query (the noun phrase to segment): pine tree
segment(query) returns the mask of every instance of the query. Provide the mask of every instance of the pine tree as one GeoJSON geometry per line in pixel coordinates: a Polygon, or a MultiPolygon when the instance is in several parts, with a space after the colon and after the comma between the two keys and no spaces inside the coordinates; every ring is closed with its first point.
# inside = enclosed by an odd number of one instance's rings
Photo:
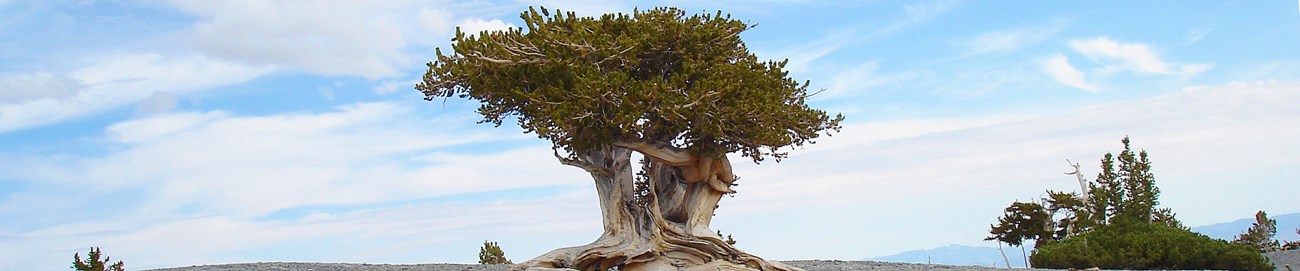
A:
{"type": "Polygon", "coordinates": [[[1043,240],[1052,238],[1051,217],[1042,204],[1030,202],[1017,202],[1004,209],[1004,215],[998,219],[998,225],[991,225],[990,236],[984,240],[994,240],[1014,246],[1021,246],[1026,240],[1043,240]]]}
{"type": "Polygon", "coordinates": [[[1108,152],[1103,157],[1101,161],[1101,169],[1096,179],[1096,183],[1092,185],[1091,189],[1090,206],[1094,215],[1094,221],[1098,224],[1105,224],[1109,223],[1111,218],[1118,212],[1120,207],[1125,199],[1122,192],[1122,188],[1114,168],[1114,155],[1108,152]]]}
{"type": "Polygon", "coordinates": [[[1279,243],[1273,239],[1276,233],[1276,220],[1268,218],[1266,212],[1260,210],[1255,215],[1256,221],[1246,232],[1238,236],[1233,242],[1245,244],[1253,247],[1260,252],[1265,252],[1276,251],[1280,249],[1279,243]]]}
{"type": "Polygon", "coordinates": [[[1119,164],[1118,180],[1122,185],[1124,199],[1118,207],[1117,216],[1138,221],[1154,221],[1155,207],[1158,203],[1159,188],[1155,186],[1153,174],[1149,171],[1151,167],[1147,152],[1143,150],[1135,154],[1130,147],[1130,139],[1126,136],[1122,141],[1124,149],[1117,157],[1119,164]]]}
{"type": "Polygon", "coordinates": [[[479,255],[479,264],[513,264],[510,260],[505,257],[503,251],[496,242],[485,241],[483,246],[481,247],[479,255]]]}
{"type": "Polygon", "coordinates": [[[480,122],[496,125],[514,121],[525,132],[550,141],[555,157],[564,165],[576,167],[591,175],[600,207],[603,233],[592,243],[579,247],[558,249],[527,262],[526,268],[563,268],[583,270],[632,269],[688,263],[686,267],[704,265],[742,269],[795,270],[786,265],[764,260],[711,236],[710,225],[719,200],[733,191],[736,179],[728,153],[757,162],[787,158],[788,151],[840,130],[844,116],[809,107],[808,81],[796,81],[785,68],[786,61],[760,60],[743,42],[740,34],[754,26],[722,13],[689,14],[684,10],[666,7],[589,17],[543,8],[530,8],[520,15],[524,27],[474,33],[456,31],[451,50],[435,49],[436,57],[416,87],[426,100],[458,98],[479,102],[480,122]],[[637,189],[633,152],[645,157],[642,189],[637,189]]]}
{"type": "Polygon", "coordinates": [[[103,253],[96,247],[91,247],[88,254],[88,258],[84,261],[80,258],[79,253],[74,253],[74,264],[72,268],[79,271],[124,271],[124,262],[119,260],[118,262],[107,266],[105,266],[106,263],[111,261],[110,257],[101,254],[103,253]],[[103,256],[103,261],[99,258],[103,256]]]}

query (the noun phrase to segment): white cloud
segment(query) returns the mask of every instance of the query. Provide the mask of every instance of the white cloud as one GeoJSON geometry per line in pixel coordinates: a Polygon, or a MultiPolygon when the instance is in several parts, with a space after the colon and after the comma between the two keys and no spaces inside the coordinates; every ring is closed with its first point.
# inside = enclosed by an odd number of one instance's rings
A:
{"type": "Polygon", "coordinates": [[[506,23],[498,19],[487,20],[475,19],[470,19],[459,22],[457,26],[462,32],[468,35],[476,35],[484,31],[490,31],[505,30],[516,27],[512,24],[506,23]]]}
{"type": "Polygon", "coordinates": [[[420,81],[416,80],[409,80],[407,81],[385,81],[378,85],[373,88],[372,91],[377,94],[388,94],[393,93],[403,88],[407,88],[407,91],[412,91],[414,85],[420,81]]]}
{"type": "Polygon", "coordinates": [[[451,15],[446,11],[439,9],[435,9],[421,8],[417,15],[417,19],[423,29],[437,35],[444,35],[451,32],[453,28],[451,21],[451,15]]]}
{"type": "Polygon", "coordinates": [[[1072,40],[1069,45],[1078,52],[1093,61],[1103,65],[1100,69],[1103,74],[1109,74],[1118,71],[1126,71],[1140,73],[1189,76],[1197,74],[1209,68],[1207,64],[1180,64],[1168,63],[1163,60],[1151,49],[1146,44],[1136,43],[1122,43],[1114,41],[1106,37],[1098,37],[1100,38],[1072,40]]]}
{"type": "Polygon", "coordinates": [[[1060,83],[1067,86],[1091,92],[1095,92],[1099,90],[1098,88],[1085,82],[1085,74],[1072,66],[1066,56],[1061,54],[1057,54],[1041,61],[1040,64],[1041,69],[1050,77],[1060,83]]]}
{"type": "Polygon", "coordinates": [[[9,269],[30,266],[56,266],[74,252],[84,253],[88,242],[93,242],[114,259],[125,259],[128,268],[139,269],[227,263],[277,261],[407,263],[448,262],[473,263],[472,254],[464,252],[481,245],[483,240],[498,240],[517,261],[569,243],[544,242],[538,243],[521,243],[516,240],[541,236],[580,240],[595,239],[600,226],[594,194],[585,194],[579,198],[564,196],[527,200],[471,204],[452,202],[433,202],[336,213],[319,213],[298,219],[284,220],[250,220],[230,216],[158,217],[133,220],[89,220],[55,229],[15,234],[0,239],[0,253],[23,256],[0,262],[0,268],[9,269]]]}
{"type": "Polygon", "coordinates": [[[155,54],[125,54],[99,57],[90,61],[87,67],[62,74],[35,77],[49,80],[24,85],[32,92],[43,94],[12,100],[8,103],[0,102],[0,133],[63,121],[131,104],[146,99],[155,92],[164,92],[179,94],[205,90],[218,86],[247,81],[270,71],[266,68],[245,66],[196,56],[167,56],[155,54]]]}
{"type": "Polygon", "coordinates": [[[842,48],[851,44],[872,40],[889,36],[914,26],[926,23],[935,19],[954,8],[958,4],[954,1],[940,1],[928,3],[904,5],[901,17],[882,26],[872,26],[864,25],[829,31],[821,37],[812,42],[804,42],[790,48],[785,48],[771,52],[752,49],[758,57],[774,59],[784,59],[788,61],[785,69],[793,74],[797,74],[807,71],[816,62],[827,56],[837,52],[842,48]],[[868,33],[866,29],[872,29],[868,33]]]}
{"type": "Polygon", "coordinates": [[[137,104],[136,111],[138,113],[147,115],[160,113],[169,111],[175,108],[177,103],[177,97],[167,92],[159,91],[151,94],[142,101],[137,104]]]}
{"type": "Polygon", "coordinates": [[[959,2],[953,1],[935,1],[937,2],[922,3],[918,4],[914,3],[904,6],[904,17],[887,25],[870,35],[872,36],[881,36],[888,35],[915,25],[928,22],[951,10],[957,6],[959,2]]]}
{"type": "Polygon", "coordinates": [[[1039,26],[985,32],[967,40],[958,42],[958,44],[968,49],[964,56],[969,56],[993,53],[1005,53],[1018,51],[1026,47],[1040,43],[1059,32],[1065,24],[1061,22],[1056,22],[1039,26]]]}
{"type": "MultiPolygon", "coordinates": [[[[2,233],[0,255],[62,255],[80,248],[87,240],[100,240],[124,259],[145,258],[149,267],[254,260],[361,261],[378,262],[472,261],[471,256],[430,259],[409,249],[446,243],[448,253],[497,237],[527,248],[514,256],[524,259],[558,246],[578,245],[596,236],[599,225],[588,177],[579,170],[558,165],[544,144],[526,145],[472,155],[452,150],[470,146],[510,144],[518,141],[490,139],[454,124],[473,123],[464,119],[437,119],[428,124],[402,105],[381,103],[352,105],[330,113],[239,116],[218,112],[164,114],[111,126],[106,134],[117,146],[103,157],[54,163],[67,175],[51,179],[57,186],[80,187],[93,179],[99,197],[128,186],[143,190],[123,216],[106,222],[84,220],[39,230],[2,233]],[[505,200],[471,204],[419,202],[424,198],[493,191],[505,200]],[[512,200],[507,190],[562,186],[560,199],[512,200]],[[259,218],[285,208],[307,210],[300,216],[269,220],[259,218]],[[164,259],[149,258],[183,246],[203,248],[164,259]],[[563,238],[537,232],[555,225],[563,238]],[[303,249],[313,249],[292,255],[265,255],[303,249]],[[328,206],[357,206],[344,211],[330,211],[328,206]],[[11,251],[17,247],[41,249],[11,251]]],[[[1281,203],[1292,197],[1283,188],[1298,174],[1291,156],[1300,149],[1300,128],[1278,124],[1299,122],[1300,85],[1267,82],[1191,88],[1181,93],[1092,107],[1049,116],[1008,116],[851,123],[841,133],[800,150],[781,163],[751,164],[735,158],[741,194],[724,200],[714,227],[736,235],[750,252],[776,259],[821,258],[853,259],[922,246],[956,243],[977,244],[988,224],[1012,200],[1038,197],[1043,189],[1075,190],[1063,159],[1073,159],[1093,170],[1101,153],[1118,150],[1118,138],[1131,134],[1137,147],[1151,151],[1164,203],[1192,226],[1241,216],[1262,208],[1281,213],[1299,211],[1281,203]],[[1242,170],[1275,174],[1262,178],[1222,180],[1223,174],[1242,170]],[[847,252],[841,246],[882,239],[879,245],[847,252]],[[835,223],[773,224],[773,217],[835,223]]],[[[78,204],[48,206],[34,203],[85,195],[48,195],[11,198],[2,206],[37,206],[28,212],[57,212],[77,208],[78,204]]],[[[0,215],[25,215],[7,210],[0,215]]]]}
{"type": "Polygon", "coordinates": [[[481,134],[438,132],[438,124],[413,120],[408,109],[390,104],[361,104],[322,114],[292,114],[262,117],[239,117],[221,113],[177,113],[117,124],[107,128],[107,135],[125,146],[123,150],[105,158],[85,162],[85,179],[97,179],[105,188],[147,186],[159,212],[169,212],[185,206],[197,206],[204,211],[252,217],[295,206],[333,204],[351,204],[554,184],[563,168],[551,167],[549,151],[543,147],[480,155],[466,155],[438,152],[437,148],[483,141],[492,137],[481,134]],[[514,173],[533,172],[524,176],[477,169],[488,165],[511,168],[514,173]]]}
{"type": "Polygon", "coordinates": [[[1200,29],[1196,29],[1190,30],[1186,32],[1184,40],[1184,44],[1193,44],[1198,43],[1208,36],[1213,33],[1213,29],[1202,28],[1200,29]]]}
{"type": "Polygon", "coordinates": [[[68,96],[85,86],[79,81],[60,74],[53,74],[46,72],[35,72],[33,73],[14,73],[0,74],[0,104],[18,103],[49,98],[58,98],[68,96]]]}
{"type": "Polygon", "coordinates": [[[828,85],[827,90],[815,96],[819,99],[826,98],[835,98],[861,91],[886,83],[894,79],[879,74],[879,65],[874,62],[866,62],[847,69],[842,69],[828,79],[828,85]]]}
{"type": "MultiPolygon", "coordinates": [[[[21,163],[0,163],[0,171],[29,185],[1,199],[0,218],[36,221],[36,229],[0,229],[0,252],[21,256],[22,260],[0,261],[0,266],[34,266],[93,242],[124,259],[139,259],[138,264],[156,267],[249,260],[248,251],[261,251],[256,259],[279,260],[307,255],[317,261],[429,261],[419,248],[435,244],[449,244],[438,261],[471,262],[454,253],[489,238],[563,236],[570,240],[596,237],[599,226],[594,191],[587,192],[590,180],[583,171],[558,164],[546,144],[512,129],[477,126],[469,114],[448,114],[428,121],[408,105],[389,103],[361,103],[322,113],[291,113],[263,116],[240,116],[222,112],[167,112],[106,127],[103,140],[111,144],[101,157],[18,159],[21,163]],[[530,192],[504,202],[471,198],[490,192],[508,193],[522,189],[545,189],[554,193],[530,192]],[[267,255],[300,250],[284,248],[305,243],[317,248],[305,254],[267,255]],[[469,204],[443,201],[441,197],[469,194],[469,204]],[[307,212],[283,217],[275,213],[287,210],[307,212]],[[98,206],[111,213],[83,207],[102,201],[98,206]],[[57,215],[32,217],[36,214],[69,214],[66,220],[57,215]],[[338,247],[339,243],[359,243],[360,247],[338,247]],[[93,216],[98,219],[71,218],[93,216]]],[[[555,240],[518,245],[531,254],[570,243],[555,240]]]]}
{"type": "Polygon", "coordinates": [[[716,228],[735,233],[752,253],[783,259],[822,258],[853,259],[917,248],[959,243],[978,245],[992,220],[1013,200],[1038,198],[1045,189],[1077,191],[1076,179],[1061,173],[1069,170],[1065,158],[1084,164],[1085,176],[1092,180],[1102,153],[1119,151],[1119,138],[1132,135],[1135,147],[1150,151],[1164,206],[1173,208],[1188,225],[1202,225],[1247,216],[1260,208],[1283,214],[1300,211],[1286,202],[1294,195],[1276,188],[1289,186],[1300,174],[1292,155],[1300,149],[1300,126],[1278,124],[1300,122],[1300,84],[1267,82],[1193,88],[1179,93],[1079,109],[1055,115],[857,123],[847,124],[844,132],[797,151],[782,162],[759,165],[737,162],[736,174],[742,177],[736,197],[723,200],[716,228]],[[864,240],[876,240],[878,244],[862,250],[845,251],[841,248],[864,240]],[[772,217],[813,221],[824,219],[835,223],[773,223],[772,217]],[[1243,178],[1233,172],[1261,172],[1243,178]]]}
{"type": "Polygon", "coordinates": [[[437,23],[445,19],[447,13],[415,8],[418,3],[407,1],[354,2],[348,1],[278,1],[272,2],[250,1],[175,1],[174,5],[186,12],[199,16],[202,20],[194,25],[190,34],[195,46],[210,54],[252,64],[269,64],[328,75],[354,75],[373,79],[401,75],[401,69],[409,64],[412,57],[403,52],[407,45],[407,32],[413,32],[404,24],[417,22],[424,27],[438,27],[437,23]]]}
{"type": "Polygon", "coordinates": [[[619,0],[614,1],[600,0],[523,0],[516,2],[529,6],[544,6],[554,14],[556,10],[560,10],[566,13],[573,12],[580,16],[585,16],[598,17],[604,14],[611,13],[630,13],[632,2],[619,0]]]}

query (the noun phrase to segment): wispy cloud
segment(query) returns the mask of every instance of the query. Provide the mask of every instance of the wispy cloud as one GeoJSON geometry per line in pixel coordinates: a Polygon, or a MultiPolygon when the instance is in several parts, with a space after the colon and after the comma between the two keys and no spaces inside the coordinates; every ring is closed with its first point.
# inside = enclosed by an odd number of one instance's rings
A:
{"type": "Polygon", "coordinates": [[[839,51],[844,47],[889,36],[912,27],[931,21],[954,8],[958,4],[954,1],[939,1],[933,2],[913,4],[904,6],[900,17],[882,26],[872,25],[859,25],[842,28],[830,31],[814,41],[800,44],[793,48],[785,48],[778,53],[758,52],[759,57],[771,55],[776,59],[788,59],[786,70],[796,74],[810,69],[812,64],[839,51]]]}
{"type": "Polygon", "coordinates": [[[1018,51],[1024,48],[1040,43],[1061,31],[1065,25],[1064,21],[1059,20],[1051,23],[1027,27],[992,31],[979,34],[971,38],[956,42],[959,46],[963,47],[967,50],[961,57],[968,57],[978,55],[994,53],[1008,53],[1018,51]]]}
{"type": "Polygon", "coordinates": [[[1040,61],[1040,66],[1044,72],[1050,77],[1060,83],[1067,86],[1091,92],[1095,92],[1100,89],[1086,82],[1084,73],[1080,71],[1070,64],[1068,58],[1062,54],[1057,54],[1040,61]]]}
{"type": "Polygon", "coordinates": [[[948,12],[958,5],[958,1],[935,1],[937,2],[919,3],[910,4],[903,7],[904,14],[902,18],[884,26],[871,34],[867,38],[874,38],[889,35],[908,28],[931,21],[948,12]]]}
{"type": "MultiPolygon", "coordinates": [[[[121,248],[115,257],[137,258],[152,266],[193,264],[200,259],[235,261],[248,249],[264,249],[268,253],[283,253],[283,246],[299,243],[346,242],[348,237],[367,244],[377,239],[405,240],[393,244],[414,247],[447,242],[472,246],[486,237],[442,234],[439,229],[456,232],[482,231],[484,235],[539,235],[501,220],[508,219],[565,229],[563,220],[595,218],[598,212],[573,213],[570,202],[493,204],[491,200],[469,199],[477,206],[459,206],[424,202],[450,196],[549,187],[584,190],[590,180],[582,171],[558,164],[547,145],[511,129],[477,128],[469,114],[450,114],[427,121],[407,105],[392,103],[358,103],[322,113],[289,113],[260,116],[242,116],[224,112],[169,112],[108,126],[101,140],[111,145],[103,156],[74,158],[0,156],[0,171],[22,189],[7,192],[0,206],[0,219],[27,221],[36,225],[12,224],[0,231],[1,250],[20,255],[12,249],[61,253],[88,243],[121,248]],[[412,234],[447,240],[410,240],[412,234]],[[201,250],[171,251],[200,244],[201,250]],[[390,211],[401,211],[407,218],[395,219],[390,211]],[[27,219],[36,214],[60,214],[27,219]],[[85,209],[92,204],[105,209],[85,209]]],[[[528,201],[557,194],[532,192],[511,201],[528,201]]],[[[581,206],[595,208],[594,197],[583,196],[581,206]]],[[[344,256],[350,249],[321,252],[344,256]]],[[[449,255],[441,261],[465,262],[449,255]]],[[[361,256],[351,255],[355,261],[367,261],[361,256]]],[[[598,219],[588,226],[599,228],[598,219]]],[[[21,263],[6,261],[1,266],[21,263]]]]}
{"type": "Polygon", "coordinates": [[[442,12],[420,12],[419,5],[408,1],[388,1],[379,3],[327,2],[252,2],[230,1],[215,2],[197,1],[175,1],[174,5],[180,10],[201,17],[188,34],[194,45],[206,53],[236,61],[258,65],[271,65],[329,75],[360,76],[373,79],[404,75],[400,70],[410,64],[412,58],[403,51],[407,46],[407,37],[414,28],[406,24],[434,27],[449,14],[442,12]]]}
{"type": "Polygon", "coordinates": [[[498,19],[487,20],[475,19],[468,19],[457,24],[457,26],[460,30],[468,35],[475,35],[483,31],[505,30],[511,28],[517,28],[512,24],[506,23],[498,19]]]}
{"type": "Polygon", "coordinates": [[[1209,65],[1201,64],[1181,64],[1169,63],[1161,59],[1159,55],[1146,44],[1138,43],[1123,43],[1112,40],[1106,37],[1072,40],[1070,45],[1074,50],[1102,66],[1099,70],[1101,74],[1106,75],[1121,71],[1156,74],[1190,76],[1209,69],[1209,65]]]}
{"type": "Polygon", "coordinates": [[[1300,128],[1275,124],[1300,122],[1300,110],[1289,104],[1300,102],[1300,83],[1249,83],[1193,88],[1183,92],[1068,111],[1050,115],[977,117],[945,120],[921,120],[849,124],[843,133],[797,151],[784,162],[760,165],[738,164],[735,172],[742,177],[736,198],[725,199],[718,221],[726,221],[717,228],[735,227],[747,245],[756,251],[782,251],[778,258],[857,258],[864,254],[882,254],[918,247],[960,243],[977,245],[1000,209],[1013,200],[1037,198],[1046,189],[1077,191],[1073,178],[1060,173],[1069,170],[1065,158],[1084,163],[1085,173],[1094,174],[1100,155],[1118,150],[1121,136],[1132,136],[1135,146],[1151,152],[1162,190],[1162,205],[1172,207],[1185,222],[1196,225],[1240,217],[1259,209],[1293,209],[1281,203],[1292,196],[1275,188],[1300,175],[1285,162],[1300,146],[1293,138],[1300,136],[1300,128]],[[904,221],[910,227],[885,229],[892,235],[907,236],[907,242],[883,242],[848,252],[798,245],[797,240],[826,240],[836,248],[838,240],[879,240],[883,236],[859,230],[884,221],[904,221]],[[1248,183],[1224,181],[1225,173],[1249,167],[1266,168],[1280,176],[1248,183]],[[854,221],[845,226],[773,224],[763,222],[773,216],[854,221]],[[1235,195],[1202,193],[1206,191],[1259,191],[1243,202],[1235,195]],[[806,214],[806,209],[834,209],[827,215],[806,214]],[[797,232],[801,234],[762,236],[764,232],[797,232]],[[907,210],[885,210],[905,205],[907,210]]]}
{"type": "Polygon", "coordinates": [[[0,101],[0,133],[60,122],[112,109],[144,100],[155,92],[166,92],[175,94],[209,90],[214,87],[246,81],[270,72],[270,68],[244,65],[193,55],[123,54],[96,57],[84,68],[69,72],[53,74],[41,72],[15,75],[19,79],[17,83],[6,83],[5,87],[22,94],[0,101]]]}

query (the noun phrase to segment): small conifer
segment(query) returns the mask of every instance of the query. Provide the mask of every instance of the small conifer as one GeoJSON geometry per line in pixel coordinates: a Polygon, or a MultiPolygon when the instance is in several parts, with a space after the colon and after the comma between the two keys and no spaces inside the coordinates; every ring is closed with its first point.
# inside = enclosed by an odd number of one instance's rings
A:
{"type": "Polygon", "coordinates": [[[74,264],[72,268],[79,271],[124,271],[124,262],[119,260],[118,262],[106,266],[105,264],[111,261],[109,257],[105,255],[96,247],[91,247],[87,258],[84,262],[78,253],[74,253],[74,264]],[[103,256],[102,260],[99,258],[103,256]]]}
{"type": "Polygon", "coordinates": [[[513,264],[510,260],[505,257],[503,251],[496,242],[486,241],[485,239],[484,245],[481,247],[479,255],[479,264],[513,264]]]}

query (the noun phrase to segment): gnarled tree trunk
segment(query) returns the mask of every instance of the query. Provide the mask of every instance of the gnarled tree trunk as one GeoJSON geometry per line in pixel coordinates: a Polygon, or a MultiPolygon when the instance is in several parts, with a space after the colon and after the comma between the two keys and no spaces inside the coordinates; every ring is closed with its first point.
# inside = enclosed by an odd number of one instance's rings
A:
{"type": "Polygon", "coordinates": [[[569,270],[602,271],[614,268],[623,270],[726,270],[803,271],[777,262],[770,262],[739,250],[724,241],[709,228],[713,212],[722,196],[731,191],[730,184],[734,179],[727,158],[711,159],[690,155],[682,151],[643,144],[622,144],[615,146],[605,146],[596,151],[576,155],[576,159],[560,158],[562,163],[582,168],[590,172],[595,182],[602,212],[604,231],[597,240],[587,245],[557,249],[514,267],[515,270],[569,270]],[[641,168],[645,171],[643,182],[644,189],[638,189],[630,161],[633,149],[648,156],[641,168]]]}

